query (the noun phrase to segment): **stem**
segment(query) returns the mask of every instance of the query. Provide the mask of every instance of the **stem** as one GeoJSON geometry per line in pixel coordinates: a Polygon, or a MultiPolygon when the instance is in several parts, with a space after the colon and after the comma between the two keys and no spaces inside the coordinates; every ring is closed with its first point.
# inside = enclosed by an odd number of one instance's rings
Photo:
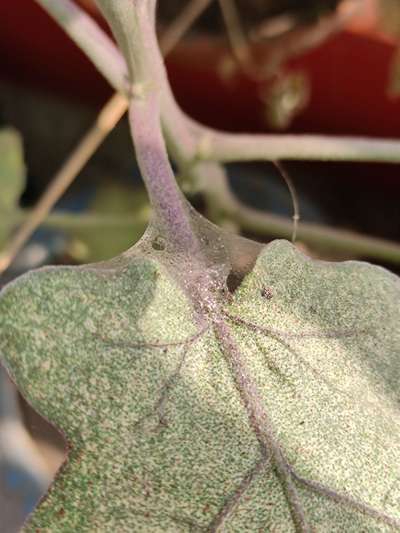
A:
{"type": "Polygon", "coordinates": [[[147,63],[148,55],[148,49],[151,44],[151,36],[155,30],[155,14],[156,0],[95,0],[98,6],[111,29],[126,62],[130,83],[152,83],[154,69],[147,63]],[[147,29],[150,33],[144,34],[139,26],[143,25],[143,21],[149,21],[147,29]]]}
{"type": "Polygon", "coordinates": [[[162,35],[162,39],[160,41],[160,48],[164,57],[174,48],[176,44],[186,32],[188,28],[190,28],[194,22],[203,12],[213,0],[191,0],[182,10],[176,18],[162,35]]]}
{"type": "MultiPolygon", "coordinates": [[[[342,229],[336,229],[314,223],[300,222],[297,231],[297,241],[303,242],[317,250],[335,253],[348,254],[352,257],[360,257],[400,264],[400,247],[397,243],[387,240],[364,235],[342,229]]],[[[237,207],[232,217],[245,230],[261,235],[269,234],[275,238],[281,238],[290,239],[293,231],[293,224],[291,220],[280,216],[261,212],[238,203],[237,207]]]]}
{"type": "Polygon", "coordinates": [[[285,182],[289,191],[293,207],[293,214],[292,218],[293,222],[292,234],[291,239],[294,244],[297,237],[298,228],[298,224],[300,219],[300,210],[299,203],[295,187],[287,171],[283,166],[281,162],[275,161],[274,163],[279,172],[281,176],[285,182]]]}
{"type": "MultiPolygon", "coordinates": [[[[217,180],[211,168],[205,177],[204,187],[202,191],[205,196],[211,219],[218,222],[223,218],[234,221],[243,231],[263,237],[267,236],[290,239],[293,231],[293,224],[291,220],[285,217],[258,210],[242,204],[232,192],[229,186],[226,174],[219,174],[217,180]]],[[[302,242],[320,251],[344,254],[349,254],[353,257],[361,257],[390,262],[396,264],[400,264],[400,245],[394,242],[341,229],[334,229],[320,224],[300,222],[297,229],[297,239],[302,242]]]]}
{"type": "Polygon", "coordinates": [[[75,4],[70,0],[35,0],[45,11],[55,19],[70,37],[85,53],[110,84],[121,92],[126,92],[127,88],[127,71],[126,62],[112,40],[86,12],[75,4]]]}
{"type": "MultiPolygon", "coordinates": [[[[50,214],[43,220],[41,225],[45,227],[63,230],[95,229],[99,231],[111,229],[127,229],[141,224],[145,225],[148,221],[150,217],[150,209],[146,206],[133,213],[129,214],[93,213],[76,213],[65,211],[56,211],[50,214]]],[[[31,210],[23,210],[12,216],[11,225],[16,225],[30,219],[31,214],[31,210]]]]}
{"type": "Polygon", "coordinates": [[[251,70],[251,66],[253,66],[252,56],[246,35],[242,27],[239,14],[234,0],[219,0],[219,3],[227,34],[233,54],[239,65],[244,67],[245,71],[251,70]]]}
{"type": "Polygon", "coordinates": [[[198,250],[198,242],[190,224],[190,217],[183,197],[177,185],[168,157],[161,129],[160,100],[166,77],[164,64],[158,46],[155,30],[154,12],[155,8],[155,0],[140,1],[124,0],[115,1],[107,0],[98,0],[98,4],[110,25],[115,36],[126,57],[131,80],[130,125],[138,162],[154,210],[156,221],[170,244],[174,246],[174,251],[185,251],[188,255],[198,250]]]}
{"type": "Polygon", "coordinates": [[[104,138],[114,127],[125,111],[125,97],[117,93],[107,104],[97,118],[94,124],[81,140],[57,173],[40,199],[32,211],[29,218],[18,230],[5,251],[0,257],[0,274],[5,271],[24,245],[53,207],[57,201],[67,189],[84,166],[89,158],[101,143],[104,138]]]}
{"type": "MultiPolygon", "coordinates": [[[[222,217],[236,222],[242,230],[263,237],[270,236],[281,238],[290,239],[293,229],[293,224],[288,218],[260,211],[242,204],[232,193],[226,180],[226,176],[220,174],[216,175],[212,167],[207,169],[207,179],[202,190],[206,200],[210,219],[219,223],[222,217]]],[[[298,235],[301,241],[317,250],[379,260],[396,264],[400,264],[400,245],[394,242],[341,229],[334,229],[324,225],[301,222],[298,227],[298,235]]],[[[138,223],[145,224],[149,219],[149,210],[147,206],[132,214],[108,214],[56,212],[52,213],[42,221],[42,225],[47,227],[68,230],[83,228],[88,229],[125,229],[134,226],[138,223]]],[[[31,218],[31,210],[13,211],[7,214],[7,220],[12,228],[31,218]]]]}
{"type": "MultiPolygon", "coordinates": [[[[104,106],[100,112],[95,122],[87,133],[83,137],[70,157],[53,179],[53,183],[62,178],[63,186],[58,187],[57,195],[53,194],[49,203],[46,191],[29,216],[24,218],[24,223],[13,237],[7,249],[0,256],[0,274],[4,272],[9,266],[40,224],[45,220],[48,225],[51,221],[46,217],[58,199],[65,191],[79,172],[97,149],[129,107],[129,103],[126,97],[121,93],[116,92],[104,106]]],[[[194,21],[212,0],[192,0],[178,18],[166,29],[161,38],[160,46],[164,55],[170,52],[194,21]]],[[[80,27],[91,26],[91,20],[79,13],[78,19],[82,21],[80,27]]],[[[76,223],[76,218],[64,216],[63,228],[76,223]]],[[[63,4],[51,4],[56,13],[63,14],[63,4]]],[[[70,11],[66,12],[72,20],[76,9],[73,5],[70,11]]],[[[114,46],[111,42],[110,54],[115,55],[114,46]]],[[[99,222],[98,226],[105,225],[110,225],[110,222],[99,222]]],[[[95,221],[93,217],[87,223],[94,225],[95,221]]],[[[96,35],[92,28],[91,33],[96,35]]],[[[126,226],[126,222],[121,224],[126,226]]]]}
{"type": "MultiPolygon", "coordinates": [[[[169,85],[163,87],[161,111],[163,125],[166,129],[169,140],[174,137],[173,150],[179,153],[179,160],[191,160],[194,154],[187,148],[197,141],[200,145],[200,155],[207,159],[223,162],[253,160],[259,159],[271,161],[289,159],[308,160],[356,161],[400,163],[400,142],[394,139],[388,140],[347,136],[302,135],[276,135],[272,134],[258,135],[245,135],[229,134],[210,129],[193,121],[184,115],[174,100],[169,85]]],[[[127,66],[120,53],[112,41],[93,20],[69,0],[36,0],[67,32],[78,46],[86,53],[115,89],[126,92],[127,66]]],[[[127,0],[118,0],[113,6],[125,5],[127,0]]],[[[129,2],[131,8],[139,2],[129,2]]],[[[98,0],[103,5],[106,0],[98,0]]],[[[136,39],[133,34],[130,39],[136,39]]],[[[142,4],[134,9],[139,9],[142,4]]]]}
{"type": "MultiPolygon", "coordinates": [[[[257,158],[270,160],[283,159],[317,159],[400,162],[400,142],[349,137],[331,137],[316,135],[241,135],[237,136],[211,130],[196,123],[184,115],[175,103],[168,85],[162,96],[162,119],[165,133],[170,150],[181,167],[189,169],[196,155],[196,147],[199,147],[200,155],[227,161],[253,159],[257,158]],[[241,145],[245,141],[246,149],[241,145]]],[[[261,235],[269,234],[289,238],[292,230],[291,222],[284,218],[260,212],[242,205],[231,195],[217,194],[211,186],[217,187],[217,183],[207,179],[211,170],[209,162],[201,162],[190,171],[205,185],[204,191],[211,206],[220,212],[224,211],[235,220],[239,222],[243,228],[261,235]],[[203,166],[206,172],[202,172],[203,166]]],[[[301,223],[299,227],[299,238],[306,243],[322,248],[338,251],[350,251],[358,255],[400,263],[400,249],[397,244],[379,239],[333,229],[314,224],[301,223]]],[[[87,52],[90,58],[103,56],[104,64],[97,65],[116,90],[125,90],[127,71],[126,65],[115,45],[106,35],[107,47],[100,45],[104,39],[104,32],[96,23],[85,14],[81,12],[90,31],[85,31],[83,25],[75,25],[73,30],[65,28],[79,47],[87,52]],[[111,71],[109,58],[115,54],[120,58],[111,71]]],[[[63,10],[81,11],[69,0],[35,0],[64,27],[63,10]]],[[[214,164],[212,168],[217,180],[223,179],[223,170],[214,164]]]]}
{"type": "Polygon", "coordinates": [[[199,158],[215,161],[224,162],[264,160],[270,161],[290,159],[295,160],[343,161],[354,162],[375,162],[400,163],[400,141],[393,139],[378,139],[372,138],[299,134],[294,135],[286,134],[282,135],[270,134],[233,134],[216,131],[190,121],[192,129],[199,140],[199,158]]]}
{"type": "Polygon", "coordinates": [[[190,253],[197,249],[197,242],[190,225],[188,212],[184,203],[183,197],[176,183],[168,158],[161,130],[158,95],[154,92],[142,99],[137,98],[133,99],[130,106],[130,124],[139,166],[149,194],[150,200],[156,216],[156,221],[160,226],[169,242],[174,245],[174,249],[183,250],[190,253]]]}

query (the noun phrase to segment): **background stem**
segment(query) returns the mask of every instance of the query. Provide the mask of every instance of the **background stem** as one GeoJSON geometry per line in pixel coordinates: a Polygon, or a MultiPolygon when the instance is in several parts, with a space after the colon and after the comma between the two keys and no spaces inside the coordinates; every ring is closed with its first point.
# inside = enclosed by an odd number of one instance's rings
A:
{"type": "MultiPolygon", "coordinates": [[[[202,190],[210,204],[210,210],[230,213],[230,217],[238,222],[243,229],[263,235],[289,236],[292,228],[289,220],[249,208],[236,201],[223,205],[227,195],[222,198],[210,187],[207,193],[207,175],[211,174],[223,184],[225,178],[222,168],[210,162],[195,162],[199,155],[204,158],[225,161],[257,159],[323,159],[360,161],[361,160],[395,162],[400,161],[400,142],[383,140],[309,135],[296,136],[286,135],[242,135],[236,136],[208,129],[196,123],[184,115],[177,106],[171,94],[163,94],[162,109],[162,121],[169,148],[179,166],[190,173],[201,185],[206,184],[202,190]],[[211,205],[213,197],[215,202],[211,205]]],[[[93,20],[69,0],[35,0],[56,19],[73,39],[87,54],[115,88],[125,92],[127,72],[126,63],[112,41],[93,20]]],[[[313,224],[301,223],[299,227],[299,237],[306,243],[315,245],[320,249],[326,247],[339,251],[349,250],[354,254],[360,254],[366,257],[387,260],[398,263],[400,259],[400,246],[392,242],[313,224]]]]}
{"type": "MultiPolygon", "coordinates": [[[[120,223],[117,216],[115,224],[110,216],[106,221],[104,216],[99,218],[92,215],[78,217],[66,213],[54,215],[51,220],[47,218],[51,210],[73,181],[84,166],[127,110],[129,106],[128,98],[121,93],[116,92],[101,110],[95,122],[90,129],[79,142],[69,158],[54,177],[49,187],[32,210],[18,213],[18,220],[12,221],[12,225],[23,222],[0,257],[0,274],[7,269],[37,228],[45,222],[54,227],[76,227],[80,223],[93,226],[98,222],[98,227],[121,225],[125,227],[133,223],[132,218],[123,217],[120,223]]],[[[161,38],[160,47],[164,56],[169,53],[196,19],[212,0],[192,0],[177,18],[164,32],[161,38]]],[[[65,11],[71,21],[76,14],[76,6],[71,6],[67,11],[68,1],[63,8],[63,3],[53,5],[53,11],[61,16],[65,11]]],[[[82,16],[81,30],[92,20],[82,16]]],[[[49,3],[44,0],[38,0],[45,8],[49,3]]],[[[105,41],[108,47],[110,41],[105,41]]],[[[114,47],[113,42],[110,47],[114,47]]]]}
{"type": "MultiPolygon", "coordinates": [[[[367,161],[394,163],[400,163],[400,140],[392,140],[343,136],[269,134],[261,135],[245,135],[229,134],[208,128],[190,119],[178,107],[168,86],[162,96],[161,111],[163,127],[168,130],[168,143],[175,134],[175,146],[182,144],[180,159],[191,160],[195,154],[187,152],[188,136],[191,144],[199,145],[199,152],[204,158],[217,161],[254,160],[258,159],[271,161],[290,159],[306,160],[367,161]]],[[[96,22],[69,0],[35,0],[61,25],[79,47],[84,51],[115,89],[123,92],[127,92],[127,69],[125,61],[115,45],[96,22]]]]}

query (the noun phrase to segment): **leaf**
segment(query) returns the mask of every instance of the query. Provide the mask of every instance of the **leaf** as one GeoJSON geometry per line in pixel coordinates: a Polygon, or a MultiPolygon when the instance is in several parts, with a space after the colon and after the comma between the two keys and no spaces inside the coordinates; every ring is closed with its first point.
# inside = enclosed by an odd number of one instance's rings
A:
{"type": "Polygon", "coordinates": [[[25,167],[24,163],[22,141],[21,137],[17,131],[10,128],[0,130],[0,179],[1,191],[0,204],[3,209],[12,209],[18,204],[19,198],[25,187],[25,167]]]}
{"type": "Polygon", "coordinates": [[[0,130],[0,250],[8,237],[11,226],[11,219],[13,212],[17,209],[20,196],[25,188],[26,174],[21,137],[17,131],[10,128],[0,130]]]}
{"type": "Polygon", "coordinates": [[[63,432],[70,445],[69,457],[49,492],[25,527],[25,531],[61,532],[80,531],[277,531],[363,532],[392,531],[400,528],[400,428],[399,403],[400,353],[400,286],[398,278],[379,267],[353,262],[334,264],[310,261],[285,241],[276,241],[262,250],[254,267],[232,296],[206,293],[208,300],[192,297],[182,280],[188,275],[183,261],[175,271],[162,246],[136,247],[111,262],[85,267],[49,268],[24,276],[4,290],[0,299],[0,347],[10,373],[30,403],[63,432]]]}
{"type": "Polygon", "coordinates": [[[139,240],[147,226],[150,211],[147,194],[143,188],[132,188],[117,182],[107,182],[102,184],[97,188],[95,198],[89,208],[89,214],[100,215],[115,215],[119,217],[124,214],[129,215],[133,214],[125,224],[100,230],[95,226],[89,228],[82,225],[79,229],[75,228],[67,233],[75,239],[70,248],[71,255],[82,262],[95,262],[111,258],[125,250],[139,240]]]}

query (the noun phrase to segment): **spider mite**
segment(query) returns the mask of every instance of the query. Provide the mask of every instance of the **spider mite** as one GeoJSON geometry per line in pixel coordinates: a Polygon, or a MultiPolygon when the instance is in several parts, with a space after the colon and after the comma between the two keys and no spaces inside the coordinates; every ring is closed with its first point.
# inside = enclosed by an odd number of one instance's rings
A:
{"type": "Polygon", "coordinates": [[[269,287],[264,286],[261,290],[261,296],[264,298],[268,300],[272,299],[273,295],[273,290],[269,287]]]}

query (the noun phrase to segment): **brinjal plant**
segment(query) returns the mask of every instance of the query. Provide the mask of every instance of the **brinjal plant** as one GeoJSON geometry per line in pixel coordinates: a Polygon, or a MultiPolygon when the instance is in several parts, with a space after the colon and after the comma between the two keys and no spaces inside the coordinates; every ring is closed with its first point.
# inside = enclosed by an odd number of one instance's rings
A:
{"type": "Polygon", "coordinates": [[[207,130],[186,117],[177,106],[170,91],[155,34],[155,0],[97,0],[123,55],[91,19],[68,0],[37,0],[81,46],[110,81],[130,99],[129,117],[136,155],[153,209],[152,221],[140,242],[114,260],[77,267],[48,267],[25,275],[2,290],[0,301],[0,351],[6,368],[29,403],[65,435],[69,454],[49,490],[25,525],[26,532],[161,531],[381,532],[400,530],[400,421],[399,404],[400,352],[400,279],[384,269],[361,262],[330,263],[308,259],[286,240],[264,246],[219,230],[191,208],[177,186],[167,153],[188,171],[218,181],[222,171],[217,161],[285,157],[399,159],[399,143],[313,137],[237,136],[207,130]]]}

